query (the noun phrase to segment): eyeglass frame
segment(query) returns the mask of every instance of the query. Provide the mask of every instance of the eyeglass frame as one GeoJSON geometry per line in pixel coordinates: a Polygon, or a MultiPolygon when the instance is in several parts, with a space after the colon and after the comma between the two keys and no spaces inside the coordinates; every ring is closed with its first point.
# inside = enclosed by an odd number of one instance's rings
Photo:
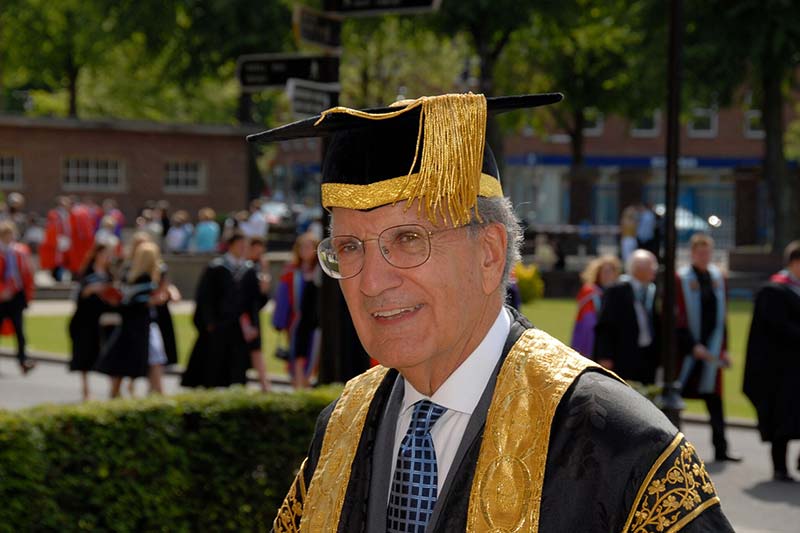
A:
{"type": "Polygon", "coordinates": [[[327,237],[321,240],[317,247],[317,257],[323,271],[327,275],[333,279],[340,280],[352,279],[360,274],[363,270],[365,263],[366,252],[365,243],[372,241],[380,241],[381,236],[386,232],[393,229],[404,227],[413,227],[421,229],[421,233],[426,235],[427,241],[427,254],[424,260],[415,265],[404,267],[393,264],[386,256],[383,247],[379,246],[378,248],[382,258],[391,266],[403,270],[413,269],[421,266],[427,262],[430,258],[432,249],[431,244],[431,237],[439,233],[471,227],[483,227],[485,224],[478,222],[471,222],[461,226],[431,230],[420,224],[400,224],[388,227],[382,230],[375,238],[365,239],[361,239],[354,235],[346,234],[327,237]],[[361,245],[362,257],[361,265],[357,272],[348,276],[334,276],[326,267],[321,257],[323,244],[330,243],[332,239],[342,237],[351,237],[361,245]]]}

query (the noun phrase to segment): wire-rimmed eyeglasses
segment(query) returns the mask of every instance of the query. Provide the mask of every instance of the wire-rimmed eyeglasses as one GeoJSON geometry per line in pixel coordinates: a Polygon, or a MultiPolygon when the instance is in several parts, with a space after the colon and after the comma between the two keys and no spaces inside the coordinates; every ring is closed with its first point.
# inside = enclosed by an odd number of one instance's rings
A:
{"type": "Polygon", "coordinates": [[[323,270],[329,276],[336,279],[348,279],[357,275],[363,270],[365,254],[365,243],[376,240],[381,254],[391,266],[402,269],[408,269],[420,266],[428,260],[431,252],[430,237],[435,234],[465,227],[447,228],[433,231],[416,224],[394,226],[385,229],[375,238],[362,240],[352,235],[342,235],[324,238],[318,245],[317,254],[323,270]]]}

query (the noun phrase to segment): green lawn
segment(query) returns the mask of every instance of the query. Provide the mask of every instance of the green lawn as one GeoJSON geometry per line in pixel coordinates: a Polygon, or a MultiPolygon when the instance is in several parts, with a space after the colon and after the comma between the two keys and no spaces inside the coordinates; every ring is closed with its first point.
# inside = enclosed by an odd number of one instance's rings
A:
{"type": "MultiPolygon", "coordinates": [[[[70,348],[67,330],[69,316],[27,316],[25,323],[25,329],[30,350],[39,350],[49,352],[67,358],[70,348]]],[[[185,364],[196,338],[196,331],[191,320],[191,315],[173,315],[173,321],[176,332],[176,341],[178,346],[179,362],[185,364]]],[[[276,374],[287,374],[285,363],[273,356],[278,339],[278,335],[270,326],[270,318],[265,312],[262,316],[262,334],[264,339],[263,348],[269,372],[276,374]]],[[[1,337],[0,346],[16,346],[13,337],[1,337]]]]}
{"type": "MultiPolygon", "coordinates": [[[[732,368],[723,374],[726,416],[753,419],[754,413],[751,405],[741,392],[746,338],[749,328],[752,306],[751,302],[731,301],[728,324],[732,368]]],[[[538,327],[569,344],[576,310],[572,299],[545,299],[523,306],[523,312],[538,327]]],[[[30,348],[62,355],[66,358],[69,348],[67,333],[68,316],[31,316],[26,318],[26,331],[30,348]]],[[[180,362],[184,365],[197,335],[189,315],[174,315],[180,362]]],[[[273,356],[278,336],[270,326],[270,317],[264,312],[262,319],[265,356],[270,373],[286,375],[286,364],[273,356]]],[[[687,401],[689,412],[704,413],[706,409],[701,401],[687,401]]],[[[0,342],[1,346],[12,346],[15,341],[5,336],[0,342]]]]}

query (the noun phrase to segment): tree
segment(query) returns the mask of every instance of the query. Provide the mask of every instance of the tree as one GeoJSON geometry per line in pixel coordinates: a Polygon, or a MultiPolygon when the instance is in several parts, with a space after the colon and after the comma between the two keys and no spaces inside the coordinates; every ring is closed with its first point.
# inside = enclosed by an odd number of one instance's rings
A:
{"type": "Polygon", "coordinates": [[[108,2],[101,0],[65,0],[55,3],[44,0],[22,0],[16,8],[11,9],[4,24],[15,29],[8,34],[5,45],[9,57],[16,59],[10,66],[24,73],[25,83],[53,90],[66,89],[68,94],[68,116],[78,116],[78,89],[80,76],[85,69],[99,64],[111,48],[136,32],[143,36],[151,46],[158,46],[157,40],[166,34],[163,26],[175,18],[171,10],[173,3],[154,0],[108,2]]]}
{"type": "Polygon", "coordinates": [[[773,214],[773,250],[782,250],[786,244],[800,235],[800,181],[796,172],[790,173],[787,168],[784,144],[786,127],[784,117],[787,96],[800,61],[800,3],[789,0],[740,0],[734,3],[721,0],[689,0],[686,6],[686,60],[687,88],[702,98],[712,99],[723,105],[730,103],[743,84],[752,85],[756,99],[760,100],[765,134],[763,167],[772,202],[773,214]]]}
{"type": "MultiPolygon", "coordinates": [[[[462,33],[466,35],[478,60],[477,69],[478,91],[488,96],[495,94],[494,80],[495,68],[504,49],[511,39],[515,32],[530,25],[532,13],[548,13],[555,10],[559,3],[552,0],[532,1],[504,0],[445,0],[434,20],[435,26],[445,33],[451,35],[462,33]]],[[[487,138],[497,153],[499,162],[502,166],[502,141],[499,130],[494,120],[490,119],[487,125],[487,138]]]]}
{"type": "Polygon", "coordinates": [[[459,36],[452,37],[438,35],[429,28],[419,25],[413,17],[386,17],[379,19],[351,19],[346,21],[343,30],[343,49],[341,71],[342,103],[353,107],[376,107],[388,105],[401,95],[409,98],[452,91],[458,85],[466,57],[464,38],[459,36]]]}
{"type": "Polygon", "coordinates": [[[564,92],[566,100],[547,109],[547,116],[552,117],[555,126],[567,133],[570,139],[572,162],[570,171],[572,207],[570,217],[575,223],[590,216],[589,205],[586,201],[591,183],[584,162],[584,130],[594,114],[611,113],[636,116],[644,109],[655,109],[661,101],[657,98],[664,92],[657,90],[644,90],[645,86],[652,88],[661,73],[638,52],[644,44],[647,32],[642,23],[644,2],[573,0],[561,3],[557,11],[533,14],[530,25],[514,33],[498,66],[498,85],[508,92],[564,92]]]}

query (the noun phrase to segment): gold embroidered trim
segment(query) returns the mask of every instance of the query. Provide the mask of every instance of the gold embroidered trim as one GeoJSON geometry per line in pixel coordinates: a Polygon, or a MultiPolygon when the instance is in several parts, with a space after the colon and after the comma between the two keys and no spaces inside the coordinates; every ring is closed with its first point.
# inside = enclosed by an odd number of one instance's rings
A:
{"type": "Polygon", "coordinates": [[[307,459],[307,457],[303,462],[297,475],[290,488],[289,492],[278,511],[277,516],[273,524],[273,531],[276,533],[295,533],[299,531],[299,523],[303,513],[303,507],[306,496],[306,489],[304,475],[307,459]]]}
{"type": "Polygon", "coordinates": [[[563,395],[576,378],[586,369],[597,366],[541,330],[529,329],[521,336],[509,353],[500,371],[487,418],[483,440],[471,490],[467,521],[467,532],[538,532],[541,499],[552,420],[563,395]]]}
{"type": "MultiPolygon", "coordinates": [[[[409,179],[413,182],[420,175],[415,173],[407,177],[403,176],[363,185],[332,183],[325,183],[321,185],[322,206],[327,209],[334,207],[365,210],[401,201],[410,199],[411,195],[406,190],[406,184],[409,179]]],[[[479,196],[486,197],[503,197],[503,191],[499,180],[487,174],[482,173],[480,179],[479,196]]]]}
{"type": "Polygon", "coordinates": [[[478,197],[486,134],[487,102],[483,94],[464,93],[421,97],[415,100],[398,103],[401,108],[388,113],[372,113],[344,107],[336,107],[323,112],[315,126],[333,114],[346,114],[368,120],[379,121],[397,117],[419,107],[419,124],[414,157],[402,188],[394,199],[420,200],[418,206],[420,212],[424,209],[427,218],[435,224],[438,218],[452,220],[455,227],[469,222],[478,197]],[[418,161],[419,169],[414,180],[411,175],[418,161]]]}
{"type": "Polygon", "coordinates": [[[672,533],[680,531],[683,527],[709,507],[719,503],[714,486],[702,462],[697,455],[694,447],[679,433],[672,442],[657,459],[642,482],[622,533],[672,533]],[[660,478],[654,479],[658,473],[663,473],[660,478]],[[667,464],[674,457],[672,465],[667,464]]]}
{"type": "Polygon", "coordinates": [[[375,392],[387,373],[387,368],[378,366],[351,380],[347,383],[330,417],[325,433],[319,460],[308,489],[306,502],[300,524],[300,531],[307,533],[329,532],[337,529],[356,451],[361,437],[369,408],[375,392]]]}

